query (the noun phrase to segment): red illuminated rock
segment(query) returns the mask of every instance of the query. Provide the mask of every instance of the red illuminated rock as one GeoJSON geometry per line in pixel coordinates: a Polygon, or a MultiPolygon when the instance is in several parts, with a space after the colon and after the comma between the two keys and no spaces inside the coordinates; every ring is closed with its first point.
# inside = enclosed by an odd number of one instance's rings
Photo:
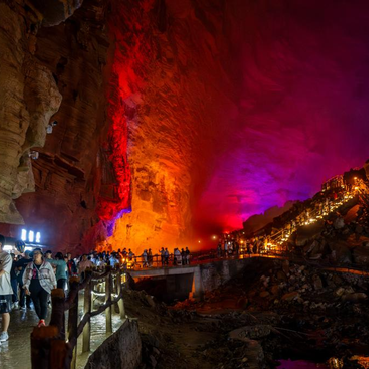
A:
{"type": "MultiPolygon", "coordinates": [[[[308,1],[293,3],[284,0],[276,2],[224,1],[85,0],[79,10],[77,1],[42,2],[33,0],[34,15],[25,14],[23,5],[4,13],[0,37],[2,50],[9,50],[14,45],[15,60],[0,78],[14,81],[10,117],[1,117],[1,125],[8,121],[21,127],[10,142],[12,152],[3,164],[0,210],[9,215],[4,221],[20,222],[20,218],[13,207],[12,198],[33,188],[26,156],[19,162],[26,150],[22,146],[25,139],[28,115],[32,113],[22,100],[25,76],[38,79],[51,90],[49,110],[41,108],[47,99],[34,100],[37,125],[41,127],[57,109],[57,95],[53,79],[63,99],[59,110],[53,119],[59,121],[33,165],[36,192],[21,196],[16,203],[27,226],[42,230],[48,243],[61,248],[77,248],[83,238],[84,249],[92,248],[97,240],[103,240],[114,231],[110,241],[115,248],[126,246],[141,252],[145,247],[184,246],[196,235],[197,247],[212,247],[210,236],[241,227],[246,218],[274,206],[283,206],[287,200],[304,199],[314,193],[323,179],[365,162],[368,130],[366,118],[369,112],[365,82],[367,78],[368,41],[367,2],[360,0],[354,8],[347,3],[308,1]],[[20,67],[27,47],[31,55],[30,73],[20,67]],[[49,27],[36,30],[41,22],[49,27]]],[[[19,235],[19,228],[2,226],[0,230],[13,235],[19,235]]],[[[11,53],[5,52],[0,57],[4,61],[11,53]]]]}

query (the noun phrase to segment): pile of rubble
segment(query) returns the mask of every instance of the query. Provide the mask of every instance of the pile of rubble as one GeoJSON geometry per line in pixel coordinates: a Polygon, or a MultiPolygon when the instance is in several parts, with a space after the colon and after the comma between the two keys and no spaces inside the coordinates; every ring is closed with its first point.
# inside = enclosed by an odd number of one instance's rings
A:
{"type": "Polygon", "coordinates": [[[342,302],[347,301],[351,301],[355,302],[367,300],[367,288],[365,275],[354,275],[347,273],[339,273],[291,263],[287,260],[281,261],[275,261],[276,267],[274,270],[270,270],[270,274],[261,276],[258,288],[253,291],[248,295],[249,299],[257,296],[260,298],[266,299],[276,306],[293,302],[301,306],[303,311],[320,308],[325,309],[329,307],[337,306],[342,302]],[[355,284],[355,289],[352,285],[355,284]]]}
{"type": "Polygon", "coordinates": [[[138,318],[139,326],[143,342],[143,360],[142,369],[157,368],[168,369],[174,366],[178,369],[186,368],[217,369],[246,368],[275,368],[278,364],[277,358],[285,358],[289,357],[303,359],[319,356],[321,363],[334,356],[343,360],[344,368],[361,368],[358,364],[350,359],[357,353],[354,348],[361,345],[361,350],[369,349],[365,345],[369,340],[369,325],[365,323],[369,312],[367,301],[367,280],[364,276],[321,269],[308,265],[304,265],[278,260],[263,260],[254,269],[246,269],[243,275],[216,290],[206,294],[205,301],[197,302],[189,300],[179,303],[174,307],[169,307],[142,291],[126,291],[125,302],[127,314],[138,318]],[[229,309],[223,309],[225,300],[229,309]]]}
{"type": "Polygon", "coordinates": [[[343,216],[339,213],[333,214],[325,221],[319,221],[313,224],[299,228],[291,239],[289,248],[303,255],[310,260],[324,260],[332,264],[343,265],[348,265],[355,264],[361,266],[369,266],[369,220],[367,210],[362,207],[356,207],[351,210],[356,212],[355,220],[345,223],[343,216]]]}

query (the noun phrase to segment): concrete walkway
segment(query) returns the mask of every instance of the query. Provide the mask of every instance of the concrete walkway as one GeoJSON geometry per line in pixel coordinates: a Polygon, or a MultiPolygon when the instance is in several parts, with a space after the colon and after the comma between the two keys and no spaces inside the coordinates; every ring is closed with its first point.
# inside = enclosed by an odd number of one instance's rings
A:
{"type": "MultiPolygon", "coordinates": [[[[17,310],[13,310],[11,314],[11,319],[9,331],[9,341],[5,342],[0,345],[0,369],[31,369],[30,342],[30,335],[33,329],[38,324],[38,319],[33,309],[28,311],[17,310]]],[[[108,336],[105,332],[105,315],[103,313],[91,319],[91,354],[108,336]]],[[[90,353],[81,354],[82,348],[82,337],[79,338],[77,352],[78,352],[77,363],[77,368],[80,369],[84,368],[90,353]]],[[[123,324],[118,315],[113,313],[112,319],[113,333],[123,324]]],[[[79,297],[79,313],[80,319],[83,315],[83,310],[82,306],[83,300],[83,293],[79,297]]],[[[49,309],[47,323],[50,318],[51,309],[49,309]]]]}

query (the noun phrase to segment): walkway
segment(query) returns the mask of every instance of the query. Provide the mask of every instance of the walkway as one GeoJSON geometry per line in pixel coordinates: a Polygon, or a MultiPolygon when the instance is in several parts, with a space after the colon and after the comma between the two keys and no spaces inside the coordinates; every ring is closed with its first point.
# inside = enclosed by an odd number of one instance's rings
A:
{"type": "MultiPolygon", "coordinates": [[[[13,310],[11,314],[11,321],[9,331],[9,341],[0,345],[0,369],[31,369],[30,352],[30,335],[33,329],[38,324],[38,319],[33,309],[28,311],[17,310],[13,310]]],[[[108,336],[105,332],[105,317],[103,313],[91,319],[91,352],[87,353],[81,354],[82,348],[82,336],[78,341],[78,347],[77,368],[81,369],[85,367],[89,354],[93,352],[108,336]]],[[[113,313],[112,320],[113,332],[115,332],[123,323],[118,314],[113,313]]],[[[79,317],[83,317],[83,292],[79,297],[79,317]]],[[[50,319],[51,310],[49,310],[47,321],[50,319]]],[[[66,314],[66,322],[68,317],[66,314]]]]}

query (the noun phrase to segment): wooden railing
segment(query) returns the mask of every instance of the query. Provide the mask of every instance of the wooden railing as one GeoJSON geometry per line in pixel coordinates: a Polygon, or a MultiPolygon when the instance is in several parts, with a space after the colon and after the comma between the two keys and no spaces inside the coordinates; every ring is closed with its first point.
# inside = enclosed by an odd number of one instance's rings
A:
{"type": "Polygon", "coordinates": [[[50,325],[46,327],[35,328],[31,334],[31,360],[33,369],[76,369],[77,345],[78,338],[82,333],[82,353],[90,351],[91,329],[91,318],[105,312],[106,334],[112,333],[112,309],[114,305],[118,308],[121,320],[125,319],[125,315],[123,299],[123,285],[126,277],[124,269],[107,267],[105,271],[100,273],[95,271],[86,270],[84,282],[80,283],[78,278],[71,278],[69,282],[69,293],[66,299],[62,289],[57,289],[53,290],[51,295],[52,301],[52,309],[50,325]],[[96,310],[92,312],[92,297],[93,293],[99,296],[104,296],[104,303],[96,310]],[[78,314],[79,292],[84,289],[83,314],[82,318],[78,323],[78,314]],[[65,312],[68,311],[67,341],[66,342],[65,319],[65,312]],[[99,285],[104,286],[104,291],[93,291],[99,285]],[[113,300],[112,295],[115,291],[113,300]]]}

